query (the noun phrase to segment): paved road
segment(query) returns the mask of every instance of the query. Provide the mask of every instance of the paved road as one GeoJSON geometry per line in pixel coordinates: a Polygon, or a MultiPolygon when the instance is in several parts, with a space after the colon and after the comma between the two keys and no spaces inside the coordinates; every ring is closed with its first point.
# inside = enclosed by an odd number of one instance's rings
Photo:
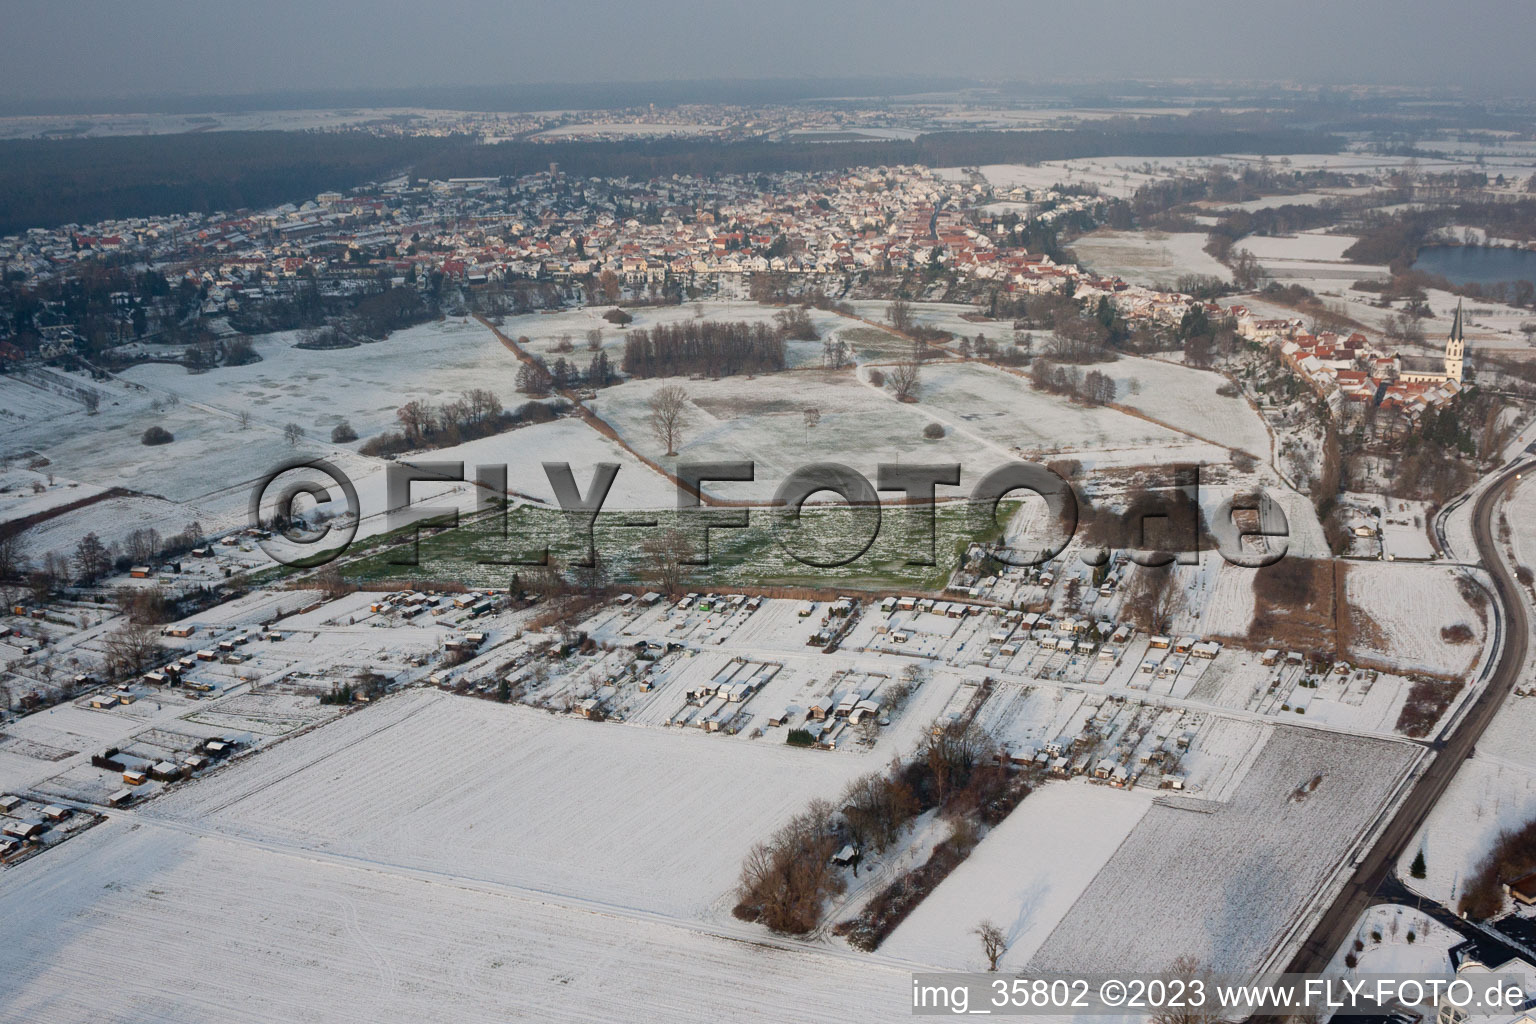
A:
{"type": "Polygon", "coordinates": [[[1478,696],[1449,734],[1436,742],[1434,759],[1381,835],[1287,967],[1290,972],[1322,972],[1340,946],[1350,938],[1355,922],[1391,874],[1397,857],[1413,837],[1514,686],[1526,659],[1528,634],[1526,606],[1518,586],[1498,552],[1492,523],[1494,509],[1520,471],[1531,467],[1523,461],[1506,468],[1480,496],[1474,510],[1474,536],[1482,564],[1492,576],[1504,639],[1502,651],[1478,696]]]}

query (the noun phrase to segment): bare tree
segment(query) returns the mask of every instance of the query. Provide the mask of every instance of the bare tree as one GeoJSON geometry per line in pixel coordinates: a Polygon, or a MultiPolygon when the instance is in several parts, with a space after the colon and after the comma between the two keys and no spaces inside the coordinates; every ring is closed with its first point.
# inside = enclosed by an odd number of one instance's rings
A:
{"type": "Polygon", "coordinates": [[[897,400],[905,402],[915,401],[920,384],[920,364],[915,354],[896,364],[885,378],[886,382],[897,400]]]}
{"type": "Polygon", "coordinates": [[[502,402],[490,389],[476,388],[463,392],[462,401],[467,409],[471,420],[478,423],[499,416],[503,410],[502,402]]]}
{"type": "Polygon", "coordinates": [[[239,413],[238,420],[239,426],[241,430],[248,430],[251,424],[251,414],[247,411],[243,410],[239,413]]]}
{"type": "Polygon", "coordinates": [[[1184,606],[1184,592],[1177,583],[1173,565],[1158,567],[1138,567],[1134,575],[1130,591],[1123,605],[1134,622],[1141,628],[1154,633],[1167,633],[1171,628],[1173,620],[1184,606]]]}
{"type": "Polygon", "coordinates": [[[682,432],[688,425],[688,394],[682,386],[673,384],[661,387],[652,396],[648,404],[650,412],[650,427],[657,441],[665,447],[667,456],[677,456],[676,448],[680,442],[682,432]]]}
{"type": "MultiPolygon", "coordinates": [[[[1155,1012],[1148,1018],[1149,1024],[1205,1024],[1219,1019],[1218,1014],[1208,1008],[1194,1007],[1186,1001],[1180,1001],[1178,1006],[1164,1008],[1155,1012]]],[[[1186,955],[1176,958],[1167,974],[1169,980],[1178,979],[1187,983],[1201,978],[1208,973],[1196,958],[1186,955]]]]}
{"type": "Polygon", "coordinates": [[[163,546],[163,541],[157,529],[149,527],[132,530],[124,539],[126,553],[135,564],[147,564],[157,557],[163,546]]]}
{"type": "Polygon", "coordinates": [[[803,410],[804,423],[806,428],[807,442],[810,430],[814,429],[819,424],[821,416],[819,408],[815,407],[808,407],[803,410]]]}
{"type": "Polygon", "coordinates": [[[111,557],[97,535],[93,531],[81,539],[76,548],[74,556],[76,575],[83,583],[91,583],[103,576],[111,569],[111,557]]]}
{"type": "Polygon", "coordinates": [[[433,412],[428,404],[416,399],[399,408],[396,415],[406,433],[407,437],[414,442],[421,440],[423,434],[431,430],[434,420],[433,412]]]}
{"type": "Polygon", "coordinates": [[[18,579],[25,573],[28,562],[25,542],[21,533],[0,537],[0,580],[18,579]]]}
{"type": "Polygon", "coordinates": [[[290,422],[284,426],[284,437],[289,446],[294,447],[304,438],[306,432],[302,426],[294,422],[290,422]]]}
{"type": "Polygon", "coordinates": [[[840,369],[848,362],[848,347],[842,336],[833,335],[824,340],[823,347],[823,360],[826,367],[832,369],[840,369]]]}
{"type": "Polygon", "coordinates": [[[589,329],[586,333],[586,343],[589,350],[593,351],[597,351],[602,348],[603,340],[603,334],[600,328],[589,329]]]}
{"type": "Polygon", "coordinates": [[[983,952],[989,963],[989,971],[997,971],[1000,958],[1007,948],[1006,936],[997,925],[989,921],[984,921],[973,931],[981,940],[983,952]]]}
{"type": "Polygon", "coordinates": [[[164,652],[160,645],[158,632],[152,625],[130,621],[103,638],[108,667],[116,673],[129,674],[141,671],[160,658],[164,652]]]}
{"type": "Polygon", "coordinates": [[[906,301],[898,299],[891,302],[886,308],[886,318],[895,330],[904,333],[912,326],[911,313],[911,307],[906,301]]]}
{"type": "Polygon", "coordinates": [[[662,593],[673,595],[680,591],[688,571],[688,559],[693,556],[685,535],[680,530],[669,529],[648,536],[641,542],[640,549],[642,556],[639,572],[642,579],[662,593]]]}

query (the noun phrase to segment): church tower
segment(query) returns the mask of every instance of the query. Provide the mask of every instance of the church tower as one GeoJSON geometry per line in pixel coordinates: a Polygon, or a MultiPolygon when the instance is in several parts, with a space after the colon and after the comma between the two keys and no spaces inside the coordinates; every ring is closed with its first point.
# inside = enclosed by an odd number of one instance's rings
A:
{"type": "Polygon", "coordinates": [[[1458,298],[1458,304],[1451,330],[1446,343],[1445,360],[1445,373],[1447,378],[1460,383],[1462,379],[1463,365],[1463,317],[1461,300],[1458,298]]]}

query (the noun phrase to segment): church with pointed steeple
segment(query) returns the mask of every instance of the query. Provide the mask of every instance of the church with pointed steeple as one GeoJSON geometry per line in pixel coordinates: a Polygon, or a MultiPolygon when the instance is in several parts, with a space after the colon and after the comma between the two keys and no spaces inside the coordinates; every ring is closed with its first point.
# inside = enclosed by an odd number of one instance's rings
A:
{"type": "Polygon", "coordinates": [[[1450,381],[1460,384],[1462,380],[1464,359],[1463,316],[1462,304],[1459,299],[1453,322],[1446,343],[1443,361],[1428,357],[1400,356],[1399,380],[1410,383],[1439,383],[1450,381]]]}

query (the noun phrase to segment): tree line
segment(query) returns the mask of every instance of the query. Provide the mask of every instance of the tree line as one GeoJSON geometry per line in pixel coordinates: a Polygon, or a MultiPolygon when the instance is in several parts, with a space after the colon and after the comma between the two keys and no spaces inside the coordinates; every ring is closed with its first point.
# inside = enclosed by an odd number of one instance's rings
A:
{"type": "Polygon", "coordinates": [[[763,323],[750,324],[740,321],[688,321],[683,323],[633,330],[626,339],[621,366],[624,373],[637,378],[692,375],[697,374],[716,378],[725,376],[774,372],[787,367],[784,333],[763,323]]]}
{"type": "Polygon", "coordinates": [[[526,402],[515,411],[505,410],[498,396],[486,389],[470,389],[457,398],[436,405],[420,400],[408,402],[397,410],[398,431],[382,433],[366,442],[359,450],[362,454],[378,456],[395,454],[416,449],[446,447],[502,432],[523,425],[554,420],[564,408],[564,403],[526,402]]]}

